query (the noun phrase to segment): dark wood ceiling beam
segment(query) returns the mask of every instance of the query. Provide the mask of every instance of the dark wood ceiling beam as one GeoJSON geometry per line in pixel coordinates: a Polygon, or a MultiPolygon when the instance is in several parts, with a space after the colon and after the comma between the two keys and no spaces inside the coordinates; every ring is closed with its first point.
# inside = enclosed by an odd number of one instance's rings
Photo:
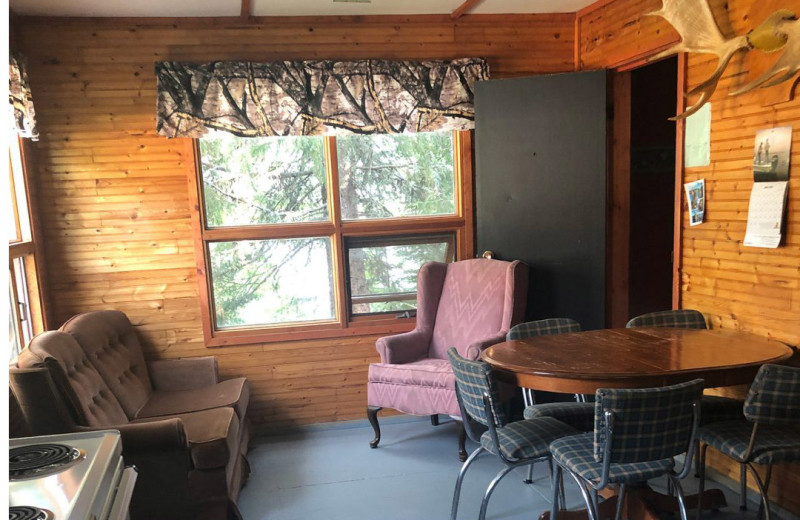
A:
{"type": "Polygon", "coordinates": [[[483,0],[466,0],[460,5],[451,13],[450,17],[454,20],[459,18],[470,10],[483,0]]]}

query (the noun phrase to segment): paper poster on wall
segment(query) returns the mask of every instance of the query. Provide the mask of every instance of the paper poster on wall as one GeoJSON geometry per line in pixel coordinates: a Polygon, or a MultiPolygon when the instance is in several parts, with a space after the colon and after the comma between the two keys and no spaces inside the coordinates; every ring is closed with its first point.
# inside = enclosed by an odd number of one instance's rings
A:
{"type": "Polygon", "coordinates": [[[744,245],[752,247],[777,248],[781,243],[783,217],[788,196],[788,185],[790,161],[792,127],[788,126],[757,131],[755,138],[753,164],[754,183],[751,192],[744,245]]]}
{"type": "Polygon", "coordinates": [[[697,112],[686,119],[685,128],[684,159],[685,167],[698,167],[710,165],[710,137],[711,115],[711,103],[707,103],[697,112]]]}
{"type": "Polygon", "coordinates": [[[705,198],[705,192],[704,179],[700,179],[700,180],[684,184],[684,186],[687,196],[687,200],[689,208],[690,221],[690,225],[693,226],[701,224],[704,220],[705,198]]]}
{"type": "Polygon", "coordinates": [[[753,168],[755,182],[764,182],[787,181],[789,177],[792,126],[785,126],[776,128],[760,130],[756,134],[754,149],[753,168]]]}

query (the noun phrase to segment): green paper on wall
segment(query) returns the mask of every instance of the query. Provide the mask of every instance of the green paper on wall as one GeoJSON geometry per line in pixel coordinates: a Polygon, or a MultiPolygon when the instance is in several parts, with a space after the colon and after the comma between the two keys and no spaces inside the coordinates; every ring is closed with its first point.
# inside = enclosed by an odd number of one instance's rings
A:
{"type": "Polygon", "coordinates": [[[711,114],[711,103],[707,103],[697,112],[686,119],[685,130],[685,146],[684,155],[685,167],[695,167],[706,166],[710,164],[710,136],[711,114]]]}

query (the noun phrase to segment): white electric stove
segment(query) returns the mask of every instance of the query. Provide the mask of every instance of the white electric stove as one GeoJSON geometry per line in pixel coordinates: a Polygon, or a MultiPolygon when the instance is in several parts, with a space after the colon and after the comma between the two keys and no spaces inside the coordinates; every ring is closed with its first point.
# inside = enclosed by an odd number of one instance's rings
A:
{"type": "Polygon", "coordinates": [[[127,518],[130,501],[137,475],[134,467],[125,468],[123,464],[121,439],[118,430],[101,431],[9,439],[9,520],[122,520],[127,518]]]}

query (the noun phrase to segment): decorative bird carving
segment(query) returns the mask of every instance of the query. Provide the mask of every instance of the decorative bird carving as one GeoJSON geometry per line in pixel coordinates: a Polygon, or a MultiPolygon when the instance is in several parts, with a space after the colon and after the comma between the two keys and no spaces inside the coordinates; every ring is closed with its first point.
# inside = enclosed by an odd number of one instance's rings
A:
{"type": "Polygon", "coordinates": [[[726,38],[722,33],[706,0],[663,0],[662,9],[646,14],[662,17],[670,23],[681,36],[681,42],[650,58],[651,61],[682,52],[713,54],[717,55],[719,59],[717,67],[711,76],[686,94],[687,96],[700,95],[697,101],[682,113],[671,119],[676,120],[684,119],[697,111],[709,101],[730,61],[737,52],[758,49],[764,52],[774,52],[783,48],[783,54],[770,70],[754,81],[731,93],[733,95],[744,93],[760,86],[768,87],[789,79],[800,69],[800,25],[794,12],[785,9],[779,10],[769,16],[762,24],[745,36],[726,38]]]}

